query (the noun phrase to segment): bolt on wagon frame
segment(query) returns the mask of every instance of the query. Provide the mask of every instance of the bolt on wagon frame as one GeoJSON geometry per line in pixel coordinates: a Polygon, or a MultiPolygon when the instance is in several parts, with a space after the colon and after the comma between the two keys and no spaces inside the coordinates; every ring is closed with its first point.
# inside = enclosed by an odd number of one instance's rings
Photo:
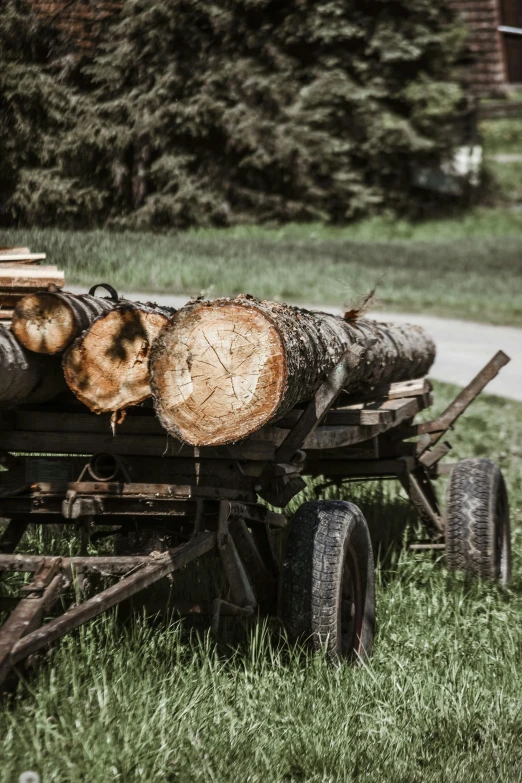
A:
{"type": "Polygon", "coordinates": [[[440,465],[452,446],[442,440],[449,428],[510,358],[500,351],[437,419],[415,423],[415,416],[432,403],[431,385],[425,378],[375,388],[363,399],[342,390],[356,357],[352,350],[343,357],[308,404],[290,411],[278,422],[231,446],[196,448],[174,441],[162,430],[150,407],[134,408],[113,437],[107,417],[88,413],[75,400],[22,408],[0,414],[1,440],[0,517],[10,520],[0,539],[0,573],[29,572],[32,576],[16,598],[0,598],[0,610],[15,605],[0,631],[0,682],[18,664],[62,636],[213,550],[221,563],[229,590],[206,605],[199,597],[173,605],[182,613],[208,613],[215,631],[222,615],[249,617],[256,613],[281,614],[292,635],[310,636],[315,646],[326,644],[332,657],[366,656],[372,647],[374,609],[373,562],[366,522],[354,504],[338,501],[305,502],[290,523],[285,514],[271,510],[265,503],[281,509],[306,485],[302,476],[321,477],[334,486],[346,480],[399,479],[430,538],[411,547],[446,549],[449,564],[477,575],[506,580],[509,576],[510,547],[507,499],[501,473],[489,460],[472,460],[440,465]],[[80,534],[79,555],[68,557],[15,553],[30,523],[75,525],[80,534]],[[164,551],[88,556],[88,543],[107,536],[133,541],[159,528],[170,543],[164,551]],[[55,610],[74,586],[77,599],[88,574],[116,580],[62,612],[55,610]],[[449,493],[446,515],[441,510],[433,480],[448,472],[457,477],[449,493]],[[284,559],[276,556],[272,532],[290,524],[284,559]],[[487,504],[470,517],[468,512],[478,488],[487,504]],[[483,534],[482,552],[470,543],[479,526],[483,534]]]}

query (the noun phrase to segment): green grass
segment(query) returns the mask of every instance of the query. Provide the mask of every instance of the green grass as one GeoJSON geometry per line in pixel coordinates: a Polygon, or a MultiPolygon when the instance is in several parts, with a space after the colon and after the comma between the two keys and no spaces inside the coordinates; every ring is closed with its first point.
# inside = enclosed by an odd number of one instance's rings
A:
{"type": "Polygon", "coordinates": [[[319,225],[290,225],[283,228],[243,227],[227,230],[201,230],[168,235],[145,233],[112,233],[105,231],[70,232],[55,230],[9,230],[0,235],[0,244],[23,244],[48,253],[48,260],[65,270],[67,283],[89,286],[96,282],[109,282],[119,290],[215,296],[245,292],[264,298],[313,303],[354,304],[367,292],[377,286],[376,296],[382,308],[467,318],[494,323],[522,325],[522,213],[507,210],[478,208],[460,218],[435,220],[419,224],[376,218],[342,228],[331,228],[319,225]]]}
{"type": "MultiPolygon", "coordinates": [[[[514,532],[514,580],[509,590],[482,583],[468,584],[462,577],[449,575],[439,555],[392,552],[378,568],[377,610],[378,630],[374,655],[367,667],[328,666],[322,656],[293,649],[262,627],[251,627],[249,638],[234,651],[215,647],[208,638],[191,639],[175,624],[153,623],[141,618],[123,628],[110,614],[57,644],[50,658],[20,688],[0,716],[0,781],[11,783],[27,768],[39,772],[43,783],[97,783],[142,781],[288,783],[354,781],[401,783],[521,781],[522,775],[522,562],[520,558],[522,510],[522,405],[486,396],[476,401],[451,435],[455,456],[490,456],[502,465],[510,491],[514,532]]],[[[414,522],[400,490],[390,484],[347,487],[343,496],[359,502],[373,525],[402,527],[414,522]]],[[[437,411],[449,401],[456,389],[436,384],[437,411]]]]}
{"type": "Polygon", "coordinates": [[[480,128],[483,139],[486,152],[490,154],[497,153],[522,153],[522,117],[515,117],[513,118],[502,118],[483,121],[480,128]]]}

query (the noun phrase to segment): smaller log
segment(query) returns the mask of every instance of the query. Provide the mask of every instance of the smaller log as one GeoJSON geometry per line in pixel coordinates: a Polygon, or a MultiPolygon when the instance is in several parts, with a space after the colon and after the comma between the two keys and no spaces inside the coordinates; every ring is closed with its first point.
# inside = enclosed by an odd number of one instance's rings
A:
{"type": "Polygon", "coordinates": [[[77,398],[95,413],[112,413],[118,415],[127,408],[142,402],[151,396],[149,368],[149,356],[152,344],[175,310],[150,303],[145,304],[128,302],[120,302],[117,306],[94,320],[90,328],[77,338],[66,351],[63,357],[63,368],[66,382],[77,398]]]}
{"type": "Polygon", "coordinates": [[[0,325],[0,407],[5,408],[15,407],[24,403],[31,403],[44,402],[52,399],[67,389],[63,376],[59,359],[53,357],[40,355],[27,351],[16,339],[11,330],[4,326],[0,325]]]}
{"type": "Polygon", "coordinates": [[[96,318],[116,306],[119,301],[87,295],[80,295],[64,292],[40,292],[27,295],[17,302],[12,317],[12,329],[18,340],[27,348],[35,353],[54,354],[64,351],[77,336],[87,329],[96,318]]]}

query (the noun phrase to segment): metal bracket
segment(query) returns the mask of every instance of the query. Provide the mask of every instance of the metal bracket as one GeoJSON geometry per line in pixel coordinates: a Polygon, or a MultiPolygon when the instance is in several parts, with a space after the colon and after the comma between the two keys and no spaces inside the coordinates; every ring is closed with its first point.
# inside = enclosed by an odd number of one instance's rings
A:
{"type": "Polygon", "coordinates": [[[97,497],[78,497],[76,490],[68,490],[65,498],[62,503],[62,515],[67,519],[77,519],[83,517],[89,517],[103,514],[103,503],[101,499],[97,497]]]}

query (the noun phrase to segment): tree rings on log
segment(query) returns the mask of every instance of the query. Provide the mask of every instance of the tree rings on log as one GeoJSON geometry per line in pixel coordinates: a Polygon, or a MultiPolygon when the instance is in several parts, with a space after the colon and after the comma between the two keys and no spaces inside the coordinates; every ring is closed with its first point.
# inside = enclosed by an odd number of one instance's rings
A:
{"type": "Polygon", "coordinates": [[[125,302],[95,320],[89,329],[76,339],[64,354],[63,361],[64,374],[68,385],[77,397],[95,413],[119,412],[146,400],[151,394],[149,382],[149,354],[152,343],[175,310],[154,305],[125,302]]]}
{"type": "Polygon", "coordinates": [[[154,360],[152,365],[157,413],[163,425],[171,431],[175,430],[183,441],[197,445],[230,442],[258,429],[263,423],[272,418],[279,404],[285,383],[286,367],[284,344],[275,325],[261,312],[230,303],[228,307],[215,307],[197,306],[177,320],[160,336],[154,350],[154,360]],[[178,342],[177,335],[182,333],[182,339],[178,342]]]}
{"type": "Polygon", "coordinates": [[[380,382],[391,382],[420,377],[427,372],[434,359],[435,347],[430,338],[416,326],[379,324],[369,320],[346,321],[339,317],[271,302],[261,302],[250,297],[238,297],[233,300],[189,303],[174,316],[160,334],[151,351],[151,387],[158,418],[167,431],[177,438],[193,445],[218,445],[237,441],[282,416],[297,403],[311,398],[328,373],[348,349],[356,345],[362,348],[362,359],[347,381],[351,390],[365,390],[380,382]]]}
{"type": "Polygon", "coordinates": [[[12,329],[17,338],[25,347],[34,352],[48,354],[60,353],[100,315],[117,305],[113,300],[87,295],[79,295],[63,292],[41,292],[28,295],[17,302],[12,317],[12,329]]]}

